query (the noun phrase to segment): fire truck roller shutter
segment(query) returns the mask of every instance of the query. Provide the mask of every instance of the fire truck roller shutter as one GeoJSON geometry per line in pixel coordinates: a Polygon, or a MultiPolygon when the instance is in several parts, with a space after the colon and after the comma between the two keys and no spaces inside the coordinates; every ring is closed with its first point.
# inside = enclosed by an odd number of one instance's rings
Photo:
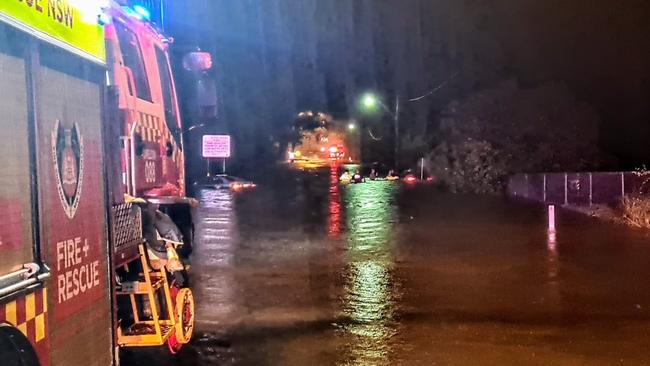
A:
{"type": "Polygon", "coordinates": [[[28,128],[28,110],[26,78],[26,66],[24,55],[27,37],[6,25],[0,22],[0,89],[2,93],[0,100],[0,142],[0,156],[3,162],[3,168],[0,174],[0,234],[0,276],[19,269],[23,264],[33,262],[30,181],[30,166],[28,128]]]}
{"type": "Polygon", "coordinates": [[[106,234],[106,212],[102,131],[103,113],[102,109],[105,72],[104,68],[51,45],[40,43],[38,47],[40,63],[35,71],[38,139],[37,143],[40,222],[42,256],[51,269],[50,295],[48,299],[48,319],[50,342],[50,365],[55,366],[101,366],[111,364],[113,357],[111,311],[109,281],[108,250],[106,234]]]}

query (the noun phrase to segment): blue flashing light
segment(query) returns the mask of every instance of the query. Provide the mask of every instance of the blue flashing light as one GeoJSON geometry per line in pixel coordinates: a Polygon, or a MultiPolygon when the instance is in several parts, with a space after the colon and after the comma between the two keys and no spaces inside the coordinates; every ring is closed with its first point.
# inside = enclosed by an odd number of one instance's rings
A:
{"type": "Polygon", "coordinates": [[[112,20],[110,16],[107,14],[102,12],[98,16],[98,21],[99,25],[105,25],[110,24],[112,20]]]}
{"type": "Polygon", "coordinates": [[[150,13],[145,7],[138,5],[136,5],[132,7],[124,6],[122,8],[123,10],[127,15],[140,21],[150,21],[150,13]]]}
{"type": "Polygon", "coordinates": [[[125,6],[122,7],[122,8],[125,13],[129,16],[138,20],[143,20],[142,16],[134,11],[132,8],[125,6]]]}
{"type": "Polygon", "coordinates": [[[134,12],[139,15],[140,15],[141,19],[149,21],[151,19],[151,15],[150,11],[146,8],[140,5],[134,5],[133,8],[134,12]]]}

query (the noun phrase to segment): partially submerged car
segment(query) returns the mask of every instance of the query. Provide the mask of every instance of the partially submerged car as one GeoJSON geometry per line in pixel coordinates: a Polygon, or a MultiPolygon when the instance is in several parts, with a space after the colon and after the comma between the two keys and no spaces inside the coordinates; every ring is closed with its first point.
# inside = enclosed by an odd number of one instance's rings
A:
{"type": "Polygon", "coordinates": [[[194,187],[198,189],[228,189],[234,191],[238,191],[249,190],[255,188],[256,184],[250,181],[240,178],[228,175],[222,174],[216,175],[208,176],[199,180],[194,183],[194,187]]]}

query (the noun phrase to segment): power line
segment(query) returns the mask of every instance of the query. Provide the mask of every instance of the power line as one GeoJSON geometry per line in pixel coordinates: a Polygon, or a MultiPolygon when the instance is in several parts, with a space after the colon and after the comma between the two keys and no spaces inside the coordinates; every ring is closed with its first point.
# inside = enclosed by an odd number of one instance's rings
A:
{"type": "Polygon", "coordinates": [[[455,72],[450,78],[444,81],[440,84],[426,93],[420,96],[414,98],[408,99],[408,102],[415,102],[423,99],[433,94],[439,90],[443,88],[452,80],[458,75],[458,72],[455,72]]]}
{"type": "Polygon", "coordinates": [[[372,132],[370,128],[368,128],[368,132],[371,138],[375,141],[380,141],[384,138],[382,137],[375,137],[372,132]]]}

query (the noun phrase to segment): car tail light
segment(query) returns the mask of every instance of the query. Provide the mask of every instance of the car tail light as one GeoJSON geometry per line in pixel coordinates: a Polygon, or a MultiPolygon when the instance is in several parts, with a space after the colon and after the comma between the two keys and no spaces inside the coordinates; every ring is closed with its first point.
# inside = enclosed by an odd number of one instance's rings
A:
{"type": "Polygon", "coordinates": [[[256,184],[252,183],[246,183],[236,182],[230,184],[230,188],[235,191],[240,191],[240,190],[256,188],[256,184]]]}
{"type": "Polygon", "coordinates": [[[408,183],[415,183],[417,179],[414,176],[410,175],[405,177],[405,181],[408,183]]]}

